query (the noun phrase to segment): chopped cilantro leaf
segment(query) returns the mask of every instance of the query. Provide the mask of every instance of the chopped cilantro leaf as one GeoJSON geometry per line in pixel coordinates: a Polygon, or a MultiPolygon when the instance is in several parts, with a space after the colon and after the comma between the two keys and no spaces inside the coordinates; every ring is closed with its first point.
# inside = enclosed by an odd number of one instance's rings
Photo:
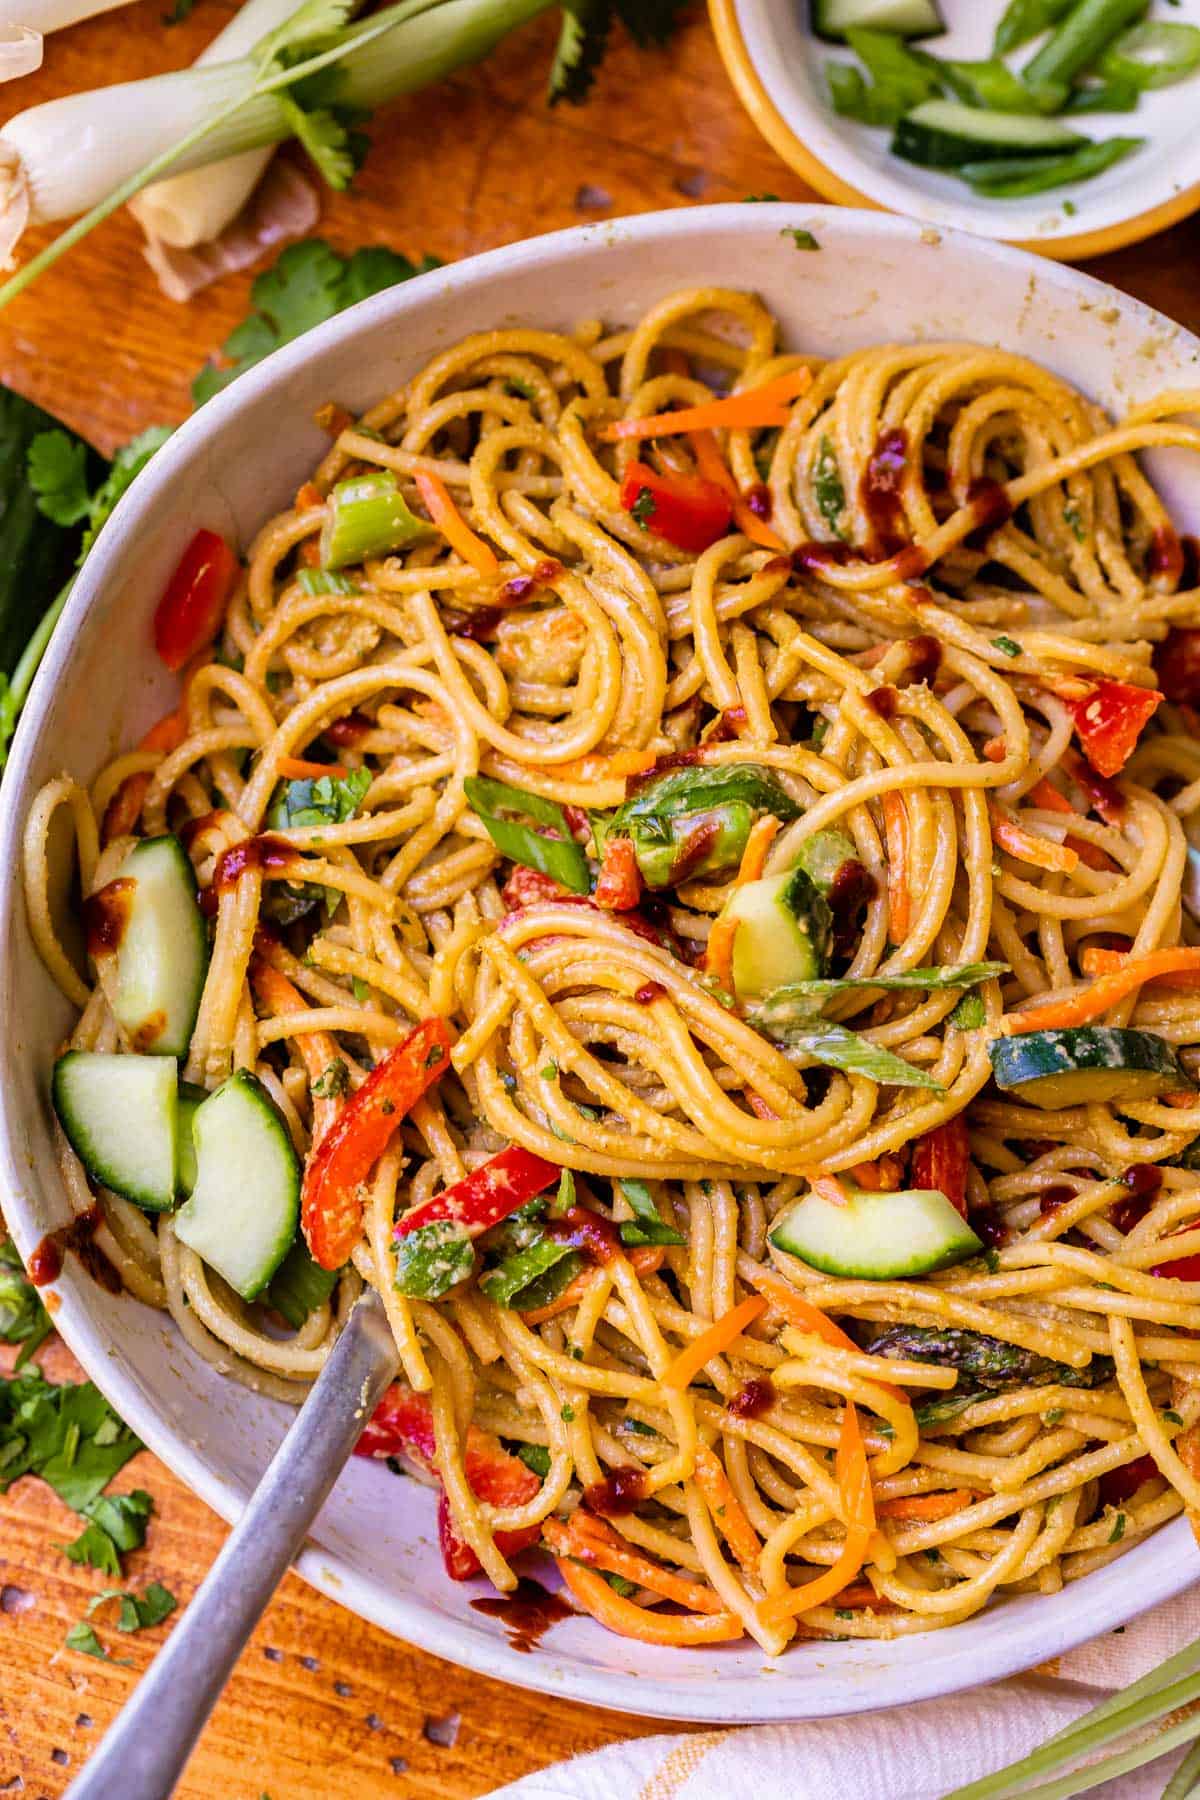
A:
{"type": "Polygon", "coordinates": [[[88,451],[85,443],[62,430],[53,429],[39,433],[30,443],[27,455],[27,473],[29,484],[36,496],[38,508],[45,516],[64,527],[76,524],[87,517],[91,503],[87,473],[88,451]]]}
{"type": "Polygon", "coordinates": [[[0,1342],[22,1345],[15,1367],[19,1371],[54,1328],[51,1320],[36,1289],[26,1276],[16,1247],[9,1239],[0,1244],[0,1342]]]}
{"type": "Polygon", "coordinates": [[[544,1480],[550,1471],[551,1460],[549,1451],[545,1446],[533,1444],[523,1443],[516,1450],[517,1457],[534,1473],[544,1480]]]}
{"type": "Polygon", "coordinates": [[[1022,647],[1013,639],[1003,635],[991,640],[992,645],[1007,657],[1019,657],[1022,653],[1022,647]]]}
{"type": "Polygon", "coordinates": [[[63,1642],[67,1648],[98,1659],[112,1662],[120,1666],[131,1666],[131,1658],[113,1658],[110,1651],[99,1640],[93,1627],[86,1622],[79,1622],[70,1628],[63,1642]]]}
{"type": "Polygon", "coordinates": [[[333,1098],[340,1097],[349,1090],[349,1075],[348,1066],[344,1060],[338,1058],[328,1064],[318,1078],[310,1084],[310,1090],[314,1096],[333,1098]]]}
{"type": "Polygon", "coordinates": [[[960,1030],[977,1029],[986,1023],[986,1010],[982,997],[976,993],[970,993],[963,996],[949,1015],[949,1022],[960,1030]]]}
{"type": "Polygon", "coordinates": [[[652,490],[646,485],[639,489],[630,511],[636,523],[644,529],[648,530],[657,510],[655,497],[652,490]]]}
{"type": "Polygon", "coordinates": [[[812,232],[804,228],[793,228],[783,228],[781,236],[790,237],[797,248],[806,251],[820,250],[820,244],[812,232]]]}

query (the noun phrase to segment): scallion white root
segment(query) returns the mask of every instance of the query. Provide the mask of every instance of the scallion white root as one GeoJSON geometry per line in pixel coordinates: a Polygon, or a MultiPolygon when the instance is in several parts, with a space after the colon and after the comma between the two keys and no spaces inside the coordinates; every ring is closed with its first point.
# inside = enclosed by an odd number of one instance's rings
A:
{"type": "MultiPolygon", "coordinates": [[[[176,249],[188,249],[216,238],[240,212],[262,176],[274,150],[271,146],[247,150],[226,160],[170,177],[145,189],[128,206],[148,237],[176,249]]],[[[270,31],[295,12],[299,0],[247,0],[237,14],[199,56],[196,67],[235,61],[245,56],[270,31]]]]}
{"type": "Polygon", "coordinates": [[[36,71],[41,65],[43,57],[43,44],[41,32],[25,25],[0,22],[0,84],[36,71]]]}

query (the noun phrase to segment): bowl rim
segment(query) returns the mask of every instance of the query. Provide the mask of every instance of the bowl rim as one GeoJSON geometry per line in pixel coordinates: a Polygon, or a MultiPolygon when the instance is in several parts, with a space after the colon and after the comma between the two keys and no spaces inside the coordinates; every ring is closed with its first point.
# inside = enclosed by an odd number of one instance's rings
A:
{"type": "MultiPolygon", "coordinates": [[[[344,1555],[309,1544],[294,1567],[310,1584],[393,1635],[465,1669],[535,1691],[641,1717],[720,1724],[764,1723],[853,1714],[937,1697],[1003,1678],[1085,1643],[1179,1593],[1196,1578],[1185,1548],[1193,1542],[1185,1521],[1177,1520],[1128,1553],[1140,1558],[1137,1580],[1105,1581],[1106,1569],[1063,1591],[1072,1602],[1039,1610],[1036,1627],[999,1631],[968,1658],[954,1632],[922,1634],[921,1653],[893,1671],[846,1663],[833,1669],[815,1660],[789,1682],[787,1661],[726,1679],[635,1680],[629,1673],[544,1652],[536,1658],[462,1630],[461,1622],[422,1601],[418,1592],[390,1593],[359,1573],[344,1555]]],[[[838,230],[900,246],[928,240],[928,226],[882,210],[852,211],[805,202],[689,207],[576,226],[477,255],[368,298],[265,359],[182,424],[119,504],[90,554],[40,668],[18,727],[4,783],[9,804],[0,804],[0,1018],[13,1018],[13,925],[24,900],[19,872],[27,786],[41,742],[48,703],[70,659],[76,632],[103,595],[126,532],[165,503],[178,468],[203,453],[208,438],[274,393],[284,398],[293,371],[380,324],[395,324],[423,307],[430,285],[468,297],[481,279],[506,272],[556,266],[586,248],[671,242],[721,231],[750,240],[795,224],[798,210],[835,244],[838,230]]],[[[246,1499],[236,1483],[210,1469],[120,1358],[89,1307],[90,1280],[70,1258],[57,1285],[56,1327],[89,1376],[152,1451],[194,1492],[231,1524],[240,1517],[246,1499]]],[[[1048,265],[1025,250],[940,227],[940,239],[964,254],[1042,276],[1083,299],[1113,301],[1148,329],[1167,327],[1200,358],[1200,340],[1140,301],[1076,269],[1048,265]]],[[[9,1083],[0,1079],[0,1192],[8,1196],[9,1224],[21,1253],[30,1255],[36,1234],[21,1202],[24,1153],[8,1103],[9,1083]]],[[[0,1055],[10,1054],[11,1034],[6,1034],[0,1055]]]]}
{"type": "MultiPolygon", "coordinates": [[[[860,191],[822,161],[789,124],[769,94],[746,43],[738,12],[738,0],[708,0],[710,21],[727,75],[751,120],[783,161],[808,181],[824,198],[850,207],[889,212],[887,205],[860,191]]],[[[1153,206],[1097,229],[1036,240],[1013,238],[987,239],[1056,261],[1071,262],[1102,255],[1139,242],[1182,221],[1200,209],[1200,182],[1195,182],[1153,206]]],[[[931,227],[941,231],[960,229],[938,223],[931,227]]]]}

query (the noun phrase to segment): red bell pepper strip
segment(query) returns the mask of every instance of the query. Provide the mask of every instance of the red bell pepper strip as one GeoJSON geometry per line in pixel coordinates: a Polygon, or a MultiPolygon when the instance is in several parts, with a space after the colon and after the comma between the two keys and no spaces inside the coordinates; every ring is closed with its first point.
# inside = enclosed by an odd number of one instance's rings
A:
{"type": "Polygon", "coordinates": [[[1195,705],[1200,702],[1200,628],[1175,626],[1169,630],[1165,639],[1154,649],[1153,662],[1160,690],[1168,700],[1175,703],[1195,705]]]}
{"type": "Polygon", "coordinates": [[[156,651],[168,668],[177,672],[192,655],[212,642],[220,629],[239,563],[231,547],[217,534],[202,527],[191,540],[168,583],[154,615],[154,639],[156,651]]]}
{"type": "Polygon", "coordinates": [[[637,907],[642,891],[642,881],[637,862],[635,847],[631,839],[615,837],[605,841],[599,874],[593,896],[596,905],[601,909],[622,912],[630,911],[637,907]]]}
{"type": "Polygon", "coordinates": [[[511,1146],[457,1182],[410,1211],[395,1224],[394,1237],[403,1238],[425,1225],[448,1219],[458,1222],[473,1238],[503,1220],[559,1179],[560,1167],[519,1146],[511,1146]]]}
{"type": "Polygon", "coordinates": [[[665,473],[637,460],[628,466],[620,488],[621,505],[647,530],[686,551],[700,553],[728,533],[734,512],[729,496],[718,484],[702,477],[680,473],[665,473]]]}
{"type": "Polygon", "coordinates": [[[967,1181],[970,1159],[968,1131],[965,1118],[961,1113],[918,1139],[913,1148],[910,1178],[912,1187],[919,1189],[932,1189],[942,1192],[963,1218],[967,1217],[967,1181]]]}
{"type": "MultiPolygon", "coordinates": [[[[356,1446],[357,1455],[376,1457],[403,1455],[439,1482],[432,1408],[428,1398],[397,1382],[386,1391],[356,1446]]],[[[539,1491],[540,1478],[516,1457],[509,1453],[494,1434],[471,1424],[465,1446],[464,1465],[468,1483],[477,1499],[498,1508],[525,1504],[539,1491]]],[[[474,1551],[455,1529],[444,1489],[440,1494],[438,1512],[439,1541],[447,1574],[454,1580],[466,1580],[480,1571],[480,1565],[474,1551]]],[[[516,1531],[496,1533],[496,1544],[507,1559],[538,1542],[541,1528],[536,1525],[516,1531]]]]}
{"type": "Polygon", "coordinates": [[[1164,695],[1158,691],[1111,680],[1101,680],[1086,697],[1072,703],[1076,732],[1087,760],[1098,773],[1109,778],[1118,775],[1136,747],[1141,731],[1162,701],[1164,695]]]}
{"type": "Polygon", "coordinates": [[[525,906],[547,901],[568,902],[579,898],[552,877],[519,864],[515,866],[500,892],[506,908],[514,912],[525,906]]]}
{"type": "Polygon", "coordinates": [[[1099,1498],[1103,1506],[1119,1506],[1131,1498],[1142,1484],[1158,1475],[1159,1471],[1153,1457],[1147,1454],[1107,1472],[1099,1479],[1099,1498]]]}
{"type": "Polygon", "coordinates": [[[1155,1276],[1185,1281],[1200,1281],[1200,1254],[1195,1254],[1154,1266],[1149,1272],[1155,1276]]]}
{"type": "Polygon", "coordinates": [[[341,1111],[310,1156],[305,1172],[301,1204],[302,1229],[314,1259],[325,1269],[338,1269],[347,1261],[362,1232],[363,1184],[403,1118],[420,1098],[448,1069],[451,1034],[442,1018],[425,1019],[375,1067],[341,1111]]]}

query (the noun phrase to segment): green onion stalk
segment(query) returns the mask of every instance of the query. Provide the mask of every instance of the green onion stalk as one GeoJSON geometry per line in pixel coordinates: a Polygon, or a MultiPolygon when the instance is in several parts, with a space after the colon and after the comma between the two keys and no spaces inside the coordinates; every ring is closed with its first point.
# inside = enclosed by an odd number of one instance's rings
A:
{"type": "Polygon", "coordinates": [[[308,0],[298,13],[240,61],[199,66],[46,102],[13,117],[0,132],[0,259],[9,255],[26,227],[72,218],[74,223],[0,287],[1,308],[103,220],[156,180],[299,135],[325,174],[318,131],[306,129],[331,120],[330,108],[360,113],[438,81],[462,66],[485,58],[504,36],[554,5],[557,0],[400,0],[365,21],[347,24],[348,0],[308,0]],[[319,104],[299,86],[321,75],[319,104]]]}

